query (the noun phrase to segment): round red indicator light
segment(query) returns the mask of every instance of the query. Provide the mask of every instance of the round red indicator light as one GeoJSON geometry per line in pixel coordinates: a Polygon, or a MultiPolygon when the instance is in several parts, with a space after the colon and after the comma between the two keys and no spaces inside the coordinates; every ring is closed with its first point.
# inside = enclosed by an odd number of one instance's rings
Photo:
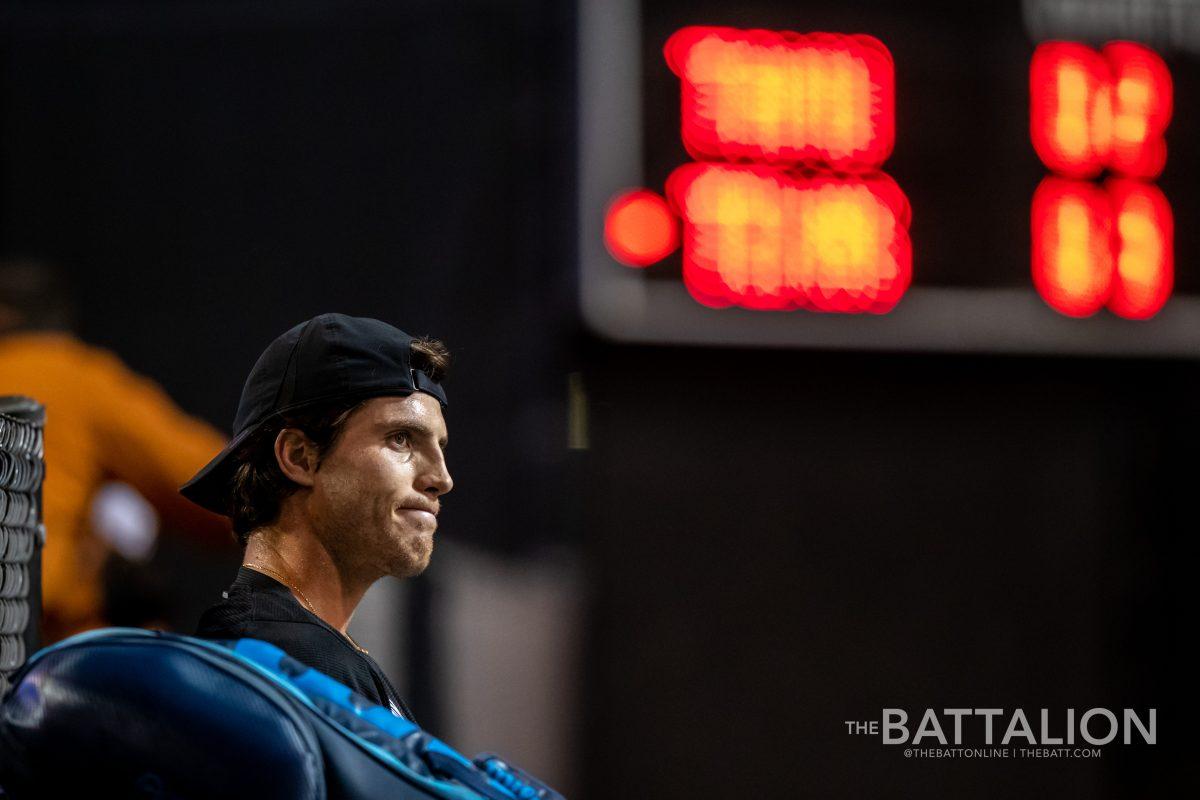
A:
{"type": "Polygon", "coordinates": [[[606,214],[604,236],[606,247],[616,260],[630,267],[646,267],[661,260],[674,251],[678,244],[676,221],[665,199],[651,191],[640,189],[624,193],[611,203],[606,214]]]}

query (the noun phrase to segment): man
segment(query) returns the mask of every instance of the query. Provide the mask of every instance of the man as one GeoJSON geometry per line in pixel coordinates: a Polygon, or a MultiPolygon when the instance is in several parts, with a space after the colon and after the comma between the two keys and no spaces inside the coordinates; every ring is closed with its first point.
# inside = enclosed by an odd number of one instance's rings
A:
{"type": "Polygon", "coordinates": [[[412,714],[373,658],[346,632],[355,609],[370,586],[386,574],[405,579],[423,572],[430,559],[441,499],[453,486],[443,455],[448,436],[442,410],[447,401],[439,383],[449,360],[441,342],[414,338],[381,321],[326,313],[289,330],[266,348],[245,383],[235,420],[233,441],[180,491],[199,505],[231,517],[235,532],[246,547],[243,565],[223,601],[204,613],[196,635],[207,638],[256,638],[275,644],[296,659],[327,674],[371,700],[411,719],[412,714]]]}
{"type": "Polygon", "coordinates": [[[72,304],[64,276],[53,266],[33,259],[0,259],[0,394],[28,395],[46,407],[47,421],[44,444],[46,473],[43,490],[43,520],[47,533],[42,559],[42,643],[48,644],[73,633],[104,625],[103,572],[109,550],[88,521],[96,490],[113,478],[131,485],[154,507],[164,529],[210,545],[229,546],[229,521],[186,502],[177,492],[178,484],[196,471],[225,440],[223,433],[185,413],[153,382],[133,372],[113,353],[84,343],[73,334],[72,304]]]}

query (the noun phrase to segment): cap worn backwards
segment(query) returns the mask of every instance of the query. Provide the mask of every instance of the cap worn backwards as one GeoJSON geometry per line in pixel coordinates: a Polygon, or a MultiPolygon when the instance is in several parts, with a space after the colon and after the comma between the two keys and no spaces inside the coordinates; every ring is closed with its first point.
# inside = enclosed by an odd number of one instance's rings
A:
{"type": "Polygon", "coordinates": [[[411,367],[411,335],[379,320],[326,313],[295,326],[274,340],[257,360],[244,385],[233,426],[234,437],[224,449],[179,490],[186,498],[216,513],[227,514],[228,490],[234,466],[233,455],[253,433],[281,413],[329,402],[392,395],[406,395],[420,391],[434,396],[444,408],[448,403],[441,385],[421,370],[411,367]]]}

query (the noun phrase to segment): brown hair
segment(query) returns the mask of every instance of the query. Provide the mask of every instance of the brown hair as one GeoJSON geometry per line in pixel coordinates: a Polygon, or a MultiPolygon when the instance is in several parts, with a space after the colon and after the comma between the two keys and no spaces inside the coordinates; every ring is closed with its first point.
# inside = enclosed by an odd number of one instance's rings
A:
{"type": "MultiPolygon", "coordinates": [[[[257,528],[270,523],[277,518],[284,499],[300,487],[284,475],[275,457],[274,443],[280,431],[287,427],[301,430],[315,444],[319,468],[322,459],[335,444],[347,420],[365,403],[367,399],[351,399],[335,403],[302,409],[273,418],[252,436],[234,456],[234,470],[230,485],[228,512],[232,520],[234,533],[239,543],[244,546],[250,533],[257,528]]],[[[421,370],[433,380],[440,381],[446,373],[450,360],[449,351],[441,341],[420,337],[411,343],[412,368],[421,370]]]]}

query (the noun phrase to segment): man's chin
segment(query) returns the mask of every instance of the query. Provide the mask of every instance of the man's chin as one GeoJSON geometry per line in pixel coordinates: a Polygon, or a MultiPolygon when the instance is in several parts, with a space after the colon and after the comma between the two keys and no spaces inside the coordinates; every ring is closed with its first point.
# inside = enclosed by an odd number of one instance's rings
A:
{"type": "Polygon", "coordinates": [[[430,563],[433,549],[433,532],[426,534],[416,534],[408,537],[393,562],[391,572],[393,576],[401,579],[415,577],[423,573],[430,563]]]}

